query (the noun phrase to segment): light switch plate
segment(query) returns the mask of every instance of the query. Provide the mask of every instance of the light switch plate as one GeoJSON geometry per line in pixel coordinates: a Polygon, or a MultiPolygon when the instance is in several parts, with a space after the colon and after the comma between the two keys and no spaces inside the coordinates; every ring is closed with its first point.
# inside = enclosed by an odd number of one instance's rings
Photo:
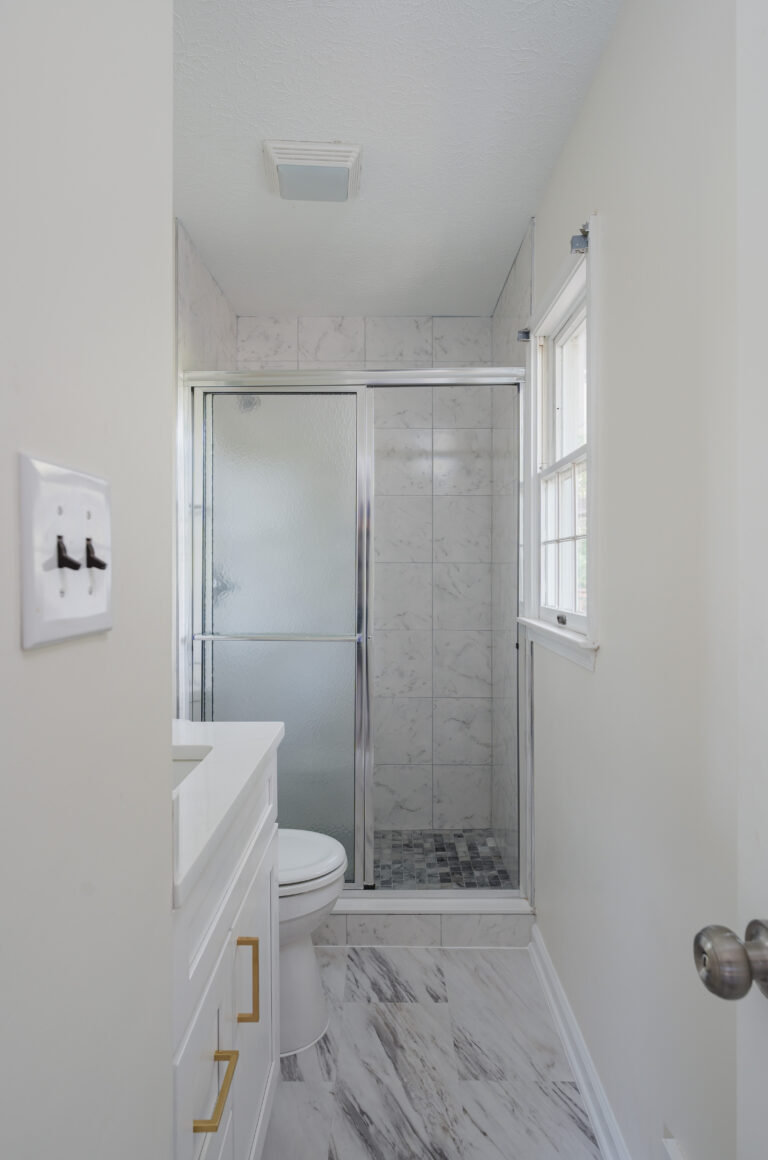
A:
{"type": "Polygon", "coordinates": [[[22,644],[25,649],[66,638],[106,630],[112,627],[111,594],[112,571],[110,499],[109,483],[104,479],[22,455],[20,461],[22,604],[22,644]],[[57,566],[57,542],[61,535],[67,554],[81,565],[77,570],[57,566]],[[96,558],[107,565],[105,569],[86,566],[86,539],[90,539],[96,558]]]}

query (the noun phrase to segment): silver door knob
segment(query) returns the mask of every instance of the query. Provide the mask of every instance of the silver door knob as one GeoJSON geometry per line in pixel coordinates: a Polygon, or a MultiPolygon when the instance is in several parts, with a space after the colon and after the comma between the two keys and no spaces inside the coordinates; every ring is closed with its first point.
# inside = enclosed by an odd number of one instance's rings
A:
{"type": "Polygon", "coordinates": [[[710,925],[699,931],[694,940],[694,958],[698,974],[705,987],[718,997],[726,999],[739,999],[745,996],[754,982],[763,994],[768,998],[768,922],[754,920],[748,924],[744,942],[729,928],[717,925],[710,925]]]}

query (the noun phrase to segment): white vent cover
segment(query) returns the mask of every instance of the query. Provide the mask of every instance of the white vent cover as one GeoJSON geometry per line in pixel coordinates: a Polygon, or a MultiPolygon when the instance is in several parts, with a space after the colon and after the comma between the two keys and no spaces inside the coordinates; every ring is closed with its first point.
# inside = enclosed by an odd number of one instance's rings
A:
{"type": "Polygon", "coordinates": [[[267,180],[270,191],[284,197],[308,200],[345,200],[356,195],[360,184],[361,146],[332,142],[266,141],[264,145],[264,157],[267,180]],[[339,170],[346,170],[347,182],[343,176],[339,170]]]}

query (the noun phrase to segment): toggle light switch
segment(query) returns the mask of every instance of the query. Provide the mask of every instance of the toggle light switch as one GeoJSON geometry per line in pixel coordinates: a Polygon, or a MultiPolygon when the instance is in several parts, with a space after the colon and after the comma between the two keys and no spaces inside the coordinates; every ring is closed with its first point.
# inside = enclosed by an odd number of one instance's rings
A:
{"type": "Polygon", "coordinates": [[[22,581],[22,646],[27,649],[49,642],[111,628],[111,525],[109,484],[105,479],[20,455],[21,551],[22,581]]]}

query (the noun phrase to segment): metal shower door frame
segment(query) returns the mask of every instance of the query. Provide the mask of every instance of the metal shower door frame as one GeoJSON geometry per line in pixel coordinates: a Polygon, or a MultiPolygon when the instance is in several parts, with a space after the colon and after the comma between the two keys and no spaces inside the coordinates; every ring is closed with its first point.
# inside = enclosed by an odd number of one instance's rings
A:
{"type": "Polygon", "coordinates": [[[203,720],[204,698],[204,646],[218,640],[268,641],[290,641],[355,644],[354,763],[354,879],[346,885],[361,888],[367,881],[372,881],[373,854],[365,840],[366,806],[369,813],[373,802],[365,783],[372,780],[372,744],[370,734],[370,684],[367,653],[369,636],[367,583],[370,557],[368,533],[371,503],[370,456],[368,452],[368,392],[364,385],[339,384],[318,388],[312,385],[279,384],[271,375],[268,383],[254,382],[247,386],[213,385],[191,385],[189,418],[191,422],[190,456],[191,570],[190,629],[187,648],[191,651],[188,662],[187,708],[193,720],[203,720]],[[205,556],[206,520],[210,490],[209,422],[208,409],[211,399],[218,394],[255,394],[287,395],[350,395],[356,397],[356,486],[355,617],[354,632],[349,634],[218,634],[206,630],[205,613],[207,594],[211,592],[210,561],[205,556]]]}
{"type": "MultiPolygon", "coordinates": [[[[354,394],[357,398],[357,544],[356,551],[357,597],[355,636],[348,638],[356,642],[355,733],[355,877],[344,889],[354,891],[373,886],[373,857],[374,849],[372,699],[373,570],[372,564],[374,507],[373,420],[374,387],[379,386],[412,387],[478,385],[519,385],[525,378],[525,367],[485,367],[481,368],[431,368],[391,371],[310,371],[188,372],[179,375],[179,404],[177,438],[177,557],[176,561],[177,687],[177,716],[188,719],[201,720],[202,704],[203,527],[205,486],[202,451],[205,437],[204,396],[213,393],[354,394]]],[[[520,867],[522,895],[532,892],[532,806],[526,769],[521,768],[520,791],[521,825],[520,867]]]]}

